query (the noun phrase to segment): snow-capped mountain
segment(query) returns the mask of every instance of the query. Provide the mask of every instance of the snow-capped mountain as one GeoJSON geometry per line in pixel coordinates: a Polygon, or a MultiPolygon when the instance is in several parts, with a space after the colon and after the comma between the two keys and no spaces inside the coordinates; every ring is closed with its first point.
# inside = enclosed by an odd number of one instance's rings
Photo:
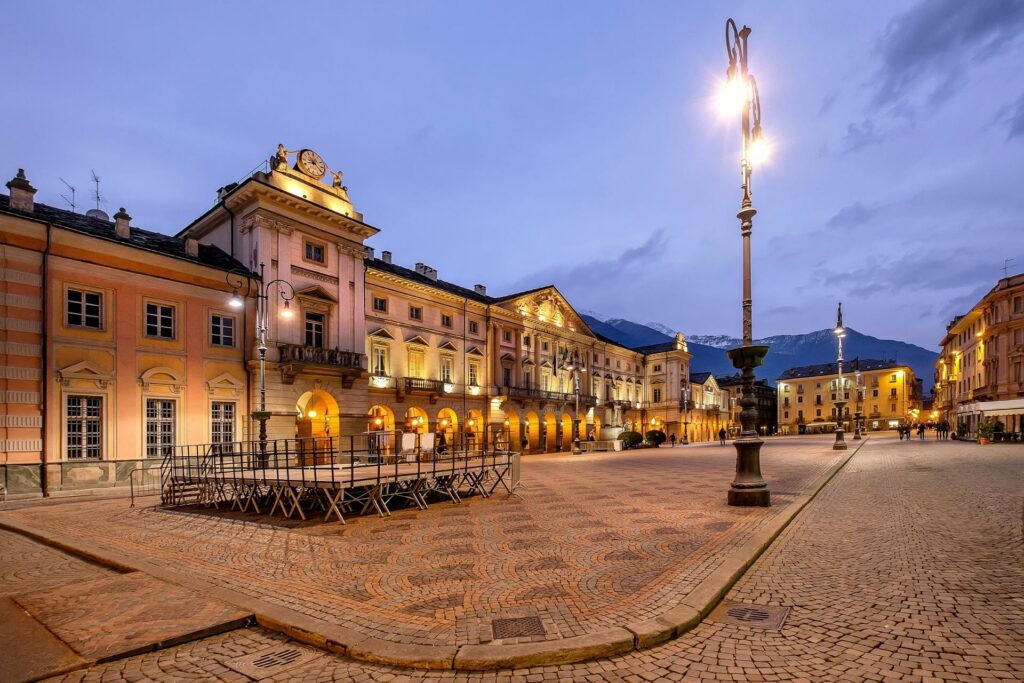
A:
{"type": "Polygon", "coordinates": [[[727,335],[693,335],[687,337],[688,342],[696,343],[721,349],[729,349],[741,345],[741,340],[727,335]]]}
{"type": "Polygon", "coordinates": [[[648,327],[664,334],[670,337],[674,338],[677,331],[667,326],[657,322],[650,322],[646,323],[647,328],[648,327]]]}

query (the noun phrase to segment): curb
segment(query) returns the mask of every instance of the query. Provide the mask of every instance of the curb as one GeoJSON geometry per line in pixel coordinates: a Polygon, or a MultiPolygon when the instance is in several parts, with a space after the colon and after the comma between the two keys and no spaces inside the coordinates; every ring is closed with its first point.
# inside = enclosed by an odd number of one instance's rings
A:
{"type": "Polygon", "coordinates": [[[204,580],[142,560],[129,560],[119,551],[92,544],[85,548],[61,533],[45,532],[25,523],[0,519],[0,528],[21,534],[39,542],[123,573],[140,571],[250,612],[261,626],[287,635],[301,642],[359,660],[380,664],[418,669],[448,669],[476,671],[565,664],[606,657],[649,648],[680,636],[698,625],[794,519],[846,465],[871,438],[867,437],[844,457],[823,473],[778,516],[727,555],[721,565],[694,588],[679,604],[652,618],[611,627],[599,632],[555,640],[505,645],[491,643],[456,646],[430,646],[395,643],[312,618],[298,611],[214,585],[204,580]]]}

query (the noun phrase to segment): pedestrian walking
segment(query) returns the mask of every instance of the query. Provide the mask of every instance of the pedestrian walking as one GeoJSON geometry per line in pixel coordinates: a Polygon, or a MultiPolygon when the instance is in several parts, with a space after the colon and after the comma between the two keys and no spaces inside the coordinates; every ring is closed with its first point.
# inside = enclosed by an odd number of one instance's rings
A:
{"type": "Polygon", "coordinates": [[[726,445],[726,439],[727,433],[725,429],[721,427],[718,434],[720,442],[720,445],[726,445]]]}
{"type": "Polygon", "coordinates": [[[925,438],[926,427],[924,423],[921,423],[918,428],[918,433],[919,440],[924,440],[925,438]]]}
{"type": "Polygon", "coordinates": [[[676,444],[676,436],[673,432],[670,436],[670,442],[672,447],[674,448],[676,444]]]}

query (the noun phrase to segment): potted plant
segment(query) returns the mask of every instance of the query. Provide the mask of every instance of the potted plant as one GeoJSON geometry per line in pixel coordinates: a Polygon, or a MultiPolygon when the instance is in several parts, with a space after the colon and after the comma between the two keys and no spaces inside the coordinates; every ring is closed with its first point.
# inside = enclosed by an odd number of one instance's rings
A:
{"type": "Polygon", "coordinates": [[[645,436],[645,441],[654,445],[654,447],[659,447],[667,438],[664,432],[660,430],[649,430],[645,436]]]}
{"type": "Polygon", "coordinates": [[[618,435],[618,439],[623,442],[623,447],[627,449],[638,446],[643,441],[643,437],[640,433],[633,431],[624,431],[618,435]]]}
{"type": "Polygon", "coordinates": [[[989,418],[985,418],[979,423],[978,430],[978,443],[981,445],[987,445],[993,437],[996,430],[996,421],[990,417],[989,418]]]}

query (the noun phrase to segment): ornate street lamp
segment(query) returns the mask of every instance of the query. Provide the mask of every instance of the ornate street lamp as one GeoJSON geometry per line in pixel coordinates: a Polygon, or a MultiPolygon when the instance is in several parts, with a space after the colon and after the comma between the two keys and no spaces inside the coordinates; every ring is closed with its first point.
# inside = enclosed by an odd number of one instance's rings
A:
{"type": "Polygon", "coordinates": [[[754,368],[762,364],[768,350],[767,346],[753,345],[750,246],[752,219],[757,214],[752,205],[751,190],[752,165],[764,158],[765,146],[761,132],[761,110],[756,80],[748,70],[748,55],[747,42],[751,29],[745,25],[740,31],[733,19],[726,22],[726,45],[729,62],[724,103],[741,110],[742,156],[741,161],[742,195],[741,210],[736,214],[740,222],[743,250],[743,345],[728,352],[732,365],[741,371],[742,381],[741,415],[741,433],[734,443],[737,452],[736,475],[728,493],[728,504],[735,506],[770,506],[770,492],[760,472],[760,450],[763,443],[756,430],[757,402],[754,396],[754,368]]]}
{"type": "Polygon", "coordinates": [[[843,422],[843,410],[846,404],[845,399],[845,390],[842,370],[843,366],[843,340],[846,334],[842,321],[841,301],[838,306],[837,323],[834,332],[838,341],[838,352],[837,363],[838,379],[837,398],[835,402],[837,414],[837,423],[835,433],[835,441],[833,445],[833,450],[847,450],[843,422]]]}
{"type": "Polygon", "coordinates": [[[862,405],[864,398],[865,388],[863,384],[863,379],[859,367],[859,359],[856,361],[855,380],[857,401],[855,417],[855,430],[853,440],[861,440],[863,428],[862,424],[863,420],[862,405]]]}
{"type": "Polygon", "coordinates": [[[586,372],[585,364],[581,360],[578,350],[574,349],[570,355],[568,349],[564,349],[562,359],[562,366],[572,372],[575,403],[575,410],[572,422],[573,437],[572,446],[572,453],[577,454],[582,453],[579,436],[580,416],[580,380],[581,374],[586,372]]]}
{"type": "Polygon", "coordinates": [[[278,293],[285,304],[279,315],[287,320],[294,316],[289,304],[295,295],[292,285],[287,281],[280,279],[264,282],[264,262],[259,265],[259,280],[255,280],[250,273],[229,272],[226,276],[226,280],[233,290],[229,304],[234,308],[241,308],[244,304],[244,298],[255,292],[257,300],[256,322],[255,327],[258,343],[259,365],[259,392],[258,409],[252,412],[252,417],[259,422],[259,439],[262,464],[266,463],[267,432],[265,426],[271,414],[266,410],[265,397],[266,392],[265,381],[266,377],[265,362],[267,347],[267,335],[269,326],[268,299],[269,292],[274,285],[278,285],[278,293]],[[244,294],[239,293],[244,287],[244,294]]]}

